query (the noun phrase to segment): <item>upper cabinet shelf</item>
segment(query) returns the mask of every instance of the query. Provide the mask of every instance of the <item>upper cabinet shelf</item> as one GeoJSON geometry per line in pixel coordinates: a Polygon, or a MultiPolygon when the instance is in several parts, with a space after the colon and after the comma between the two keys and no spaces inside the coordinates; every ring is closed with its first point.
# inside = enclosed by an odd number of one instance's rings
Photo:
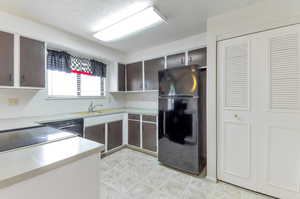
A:
{"type": "Polygon", "coordinates": [[[112,68],[111,82],[110,87],[110,92],[115,93],[132,93],[153,92],[157,92],[159,89],[158,75],[158,71],[167,68],[172,68],[187,65],[192,65],[196,64],[202,66],[207,66],[207,52],[206,48],[199,48],[201,49],[192,50],[180,53],[152,59],[150,60],[145,60],[133,63],[125,64],[119,64],[115,67],[112,68]]]}
{"type": "Polygon", "coordinates": [[[4,32],[0,32],[0,44],[1,42],[0,51],[0,88],[6,88],[29,89],[45,89],[45,57],[46,53],[45,49],[45,43],[41,41],[36,40],[14,34],[4,32]]]}

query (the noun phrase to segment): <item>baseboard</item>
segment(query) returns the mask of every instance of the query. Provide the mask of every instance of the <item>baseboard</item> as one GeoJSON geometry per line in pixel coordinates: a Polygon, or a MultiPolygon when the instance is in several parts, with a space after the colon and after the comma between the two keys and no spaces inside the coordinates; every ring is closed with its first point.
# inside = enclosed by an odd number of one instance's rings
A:
{"type": "Polygon", "coordinates": [[[142,149],[138,147],[130,145],[126,144],[128,145],[125,145],[127,148],[140,152],[156,157],[158,157],[158,153],[157,152],[153,152],[148,150],[142,149]]]}
{"type": "Polygon", "coordinates": [[[208,176],[206,176],[206,179],[213,182],[217,183],[218,181],[218,179],[214,177],[208,176]]]}
{"type": "Polygon", "coordinates": [[[115,148],[109,151],[105,152],[104,151],[101,155],[102,158],[103,156],[103,158],[111,154],[121,150],[124,148],[126,148],[126,145],[122,145],[120,146],[115,148]]]}

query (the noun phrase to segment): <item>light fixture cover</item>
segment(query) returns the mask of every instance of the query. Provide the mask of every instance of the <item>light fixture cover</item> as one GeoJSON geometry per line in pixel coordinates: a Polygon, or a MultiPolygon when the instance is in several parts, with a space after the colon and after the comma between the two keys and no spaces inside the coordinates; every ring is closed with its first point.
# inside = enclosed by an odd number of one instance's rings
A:
{"type": "Polygon", "coordinates": [[[152,6],[151,6],[118,22],[94,34],[94,37],[102,41],[112,41],[118,39],[119,39],[135,32],[140,31],[148,27],[165,21],[165,18],[160,15],[156,9],[152,6]]]}

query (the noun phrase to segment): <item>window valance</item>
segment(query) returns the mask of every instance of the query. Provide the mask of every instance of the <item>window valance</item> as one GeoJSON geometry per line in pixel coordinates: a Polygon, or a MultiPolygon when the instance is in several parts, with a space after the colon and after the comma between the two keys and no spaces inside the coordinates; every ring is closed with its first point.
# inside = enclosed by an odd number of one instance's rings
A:
{"type": "Polygon", "coordinates": [[[70,54],[67,53],[62,51],[62,52],[51,50],[48,49],[47,60],[47,69],[56,71],[67,72],[71,72],[71,58],[70,54]]]}
{"type": "Polygon", "coordinates": [[[79,74],[90,75],[95,76],[106,77],[106,64],[103,63],[98,61],[71,55],[65,52],[60,52],[52,50],[48,50],[48,56],[47,61],[48,59],[47,68],[50,70],[62,71],[67,72],[71,72],[79,74]]]}

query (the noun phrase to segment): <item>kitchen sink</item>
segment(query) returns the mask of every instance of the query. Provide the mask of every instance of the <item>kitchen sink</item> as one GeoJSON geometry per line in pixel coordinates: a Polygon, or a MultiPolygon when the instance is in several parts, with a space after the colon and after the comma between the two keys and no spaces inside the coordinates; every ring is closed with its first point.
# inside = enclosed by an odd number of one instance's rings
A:
{"type": "Polygon", "coordinates": [[[97,110],[93,112],[80,112],[74,113],[78,115],[84,115],[82,116],[89,115],[94,115],[106,113],[110,113],[114,111],[113,109],[108,109],[104,110],[97,110]]]}

